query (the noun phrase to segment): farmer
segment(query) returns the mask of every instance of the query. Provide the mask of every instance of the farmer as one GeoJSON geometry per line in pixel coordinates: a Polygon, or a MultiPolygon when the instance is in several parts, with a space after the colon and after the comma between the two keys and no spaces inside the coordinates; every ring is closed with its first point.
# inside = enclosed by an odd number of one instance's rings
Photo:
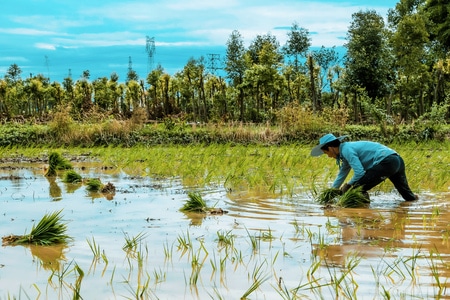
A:
{"type": "Polygon", "coordinates": [[[319,144],[312,149],[311,156],[319,156],[325,153],[328,157],[336,159],[336,162],[339,167],[339,172],[332,185],[333,188],[339,188],[344,193],[353,187],[362,186],[362,190],[364,195],[369,198],[367,191],[381,183],[388,177],[405,201],[410,201],[417,200],[418,196],[413,193],[408,184],[405,172],[405,165],[403,160],[397,152],[379,143],[367,141],[342,142],[342,140],[348,136],[335,137],[333,134],[329,133],[320,138],[319,144]],[[353,176],[347,183],[343,184],[351,169],[355,172],[353,176]]]}

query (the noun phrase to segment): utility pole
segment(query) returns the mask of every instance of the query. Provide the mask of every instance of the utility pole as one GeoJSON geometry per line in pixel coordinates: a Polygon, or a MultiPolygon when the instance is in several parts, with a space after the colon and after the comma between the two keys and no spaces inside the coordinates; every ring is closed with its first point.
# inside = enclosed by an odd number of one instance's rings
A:
{"type": "Polygon", "coordinates": [[[132,61],[131,56],[129,56],[128,69],[128,73],[131,73],[132,71],[132,61]]]}
{"type": "Polygon", "coordinates": [[[208,54],[208,59],[209,57],[208,64],[208,70],[210,70],[211,74],[215,75],[216,70],[217,70],[221,69],[220,63],[220,54],[208,54]]]}
{"type": "Polygon", "coordinates": [[[47,55],[45,55],[45,64],[46,66],[48,79],[50,79],[49,74],[49,60],[47,55]]]}
{"type": "Polygon", "coordinates": [[[146,36],[146,51],[148,55],[147,73],[150,73],[153,69],[154,60],[155,46],[155,42],[154,37],[150,38],[149,36],[146,36]]]}

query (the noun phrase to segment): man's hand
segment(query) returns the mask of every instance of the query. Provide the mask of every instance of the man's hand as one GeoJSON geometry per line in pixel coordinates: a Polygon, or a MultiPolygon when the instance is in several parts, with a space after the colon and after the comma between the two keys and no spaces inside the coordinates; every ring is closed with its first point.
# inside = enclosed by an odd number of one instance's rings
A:
{"type": "Polygon", "coordinates": [[[342,185],[340,189],[343,194],[347,192],[348,190],[352,188],[352,185],[346,183],[342,185]]]}

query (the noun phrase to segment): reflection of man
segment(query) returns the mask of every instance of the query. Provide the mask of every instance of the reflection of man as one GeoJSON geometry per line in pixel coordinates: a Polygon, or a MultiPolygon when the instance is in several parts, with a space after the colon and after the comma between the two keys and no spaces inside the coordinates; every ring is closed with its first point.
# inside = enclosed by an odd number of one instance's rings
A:
{"type": "Polygon", "coordinates": [[[319,144],[312,149],[311,156],[319,156],[324,153],[329,157],[335,159],[339,167],[339,172],[335,180],[332,185],[333,188],[340,188],[343,193],[353,187],[362,186],[363,192],[368,196],[367,191],[389,178],[405,201],[417,200],[418,196],[413,193],[408,184],[405,169],[405,165],[403,160],[397,152],[379,143],[368,141],[341,142],[347,136],[337,137],[330,133],[320,138],[319,144]],[[352,168],[354,172],[354,176],[350,179],[348,183],[344,184],[343,183],[352,168]]]}
{"type": "MultiPolygon", "coordinates": [[[[380,257],[386,254],[386,249],[415,247],[418,245],[405,243],[407,228],[404,224],[412,221],[408,217],[408,210],[405,210],[397,208],[396,210],[383,212],[377,210],[367,209],[356,210],[352,209],[328,210],[324,210],[324,215],[329,218],[335,218],[338,222],[336,228],[340,230],[336,244],[328,244],[324,247],[317,246],[312,252],[326,259],[328,263],[333,263],[344,266],[346,260],[353,256],[357,257],[372,258],[380,257]]],[[[338,234],[337,229],[334,233],[338,234]]],[[[414,224],[413,228],[417,228],[414,224]]]]}

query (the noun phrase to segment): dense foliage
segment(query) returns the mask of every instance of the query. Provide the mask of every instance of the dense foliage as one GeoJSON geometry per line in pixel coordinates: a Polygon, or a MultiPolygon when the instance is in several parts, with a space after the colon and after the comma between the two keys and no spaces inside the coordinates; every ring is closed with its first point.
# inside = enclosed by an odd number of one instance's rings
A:
{"type": "MultiPolygon", "coordinates": [[[[163,121],[169,124],[173,120],[200,123],[248,122],[260,124],[289,124],[305,110],[313,113],[319,125],[322,118],[333,120],[335,124],[374,124],[386,128],[419,121],[424,131],[437,132],[440,125],[447,124],[450,114],[450,63],[448,35],[450,24],[448,20],[449,5],[438,1],[412,1],[400,0],[394,9],[389,11],[386,25],[382,16],[372,10],[353,13],[347,36],[347,56],[340,58],[334,47],[311,50],[309,31],[295,23],[291,27],[286,44],[281,46],[274,35],[257,35],[247,49],[238,30],[232,32],[227,43],[227,52],[223,70],[225,78],[208,71],[206,58],[190,59],[180,72],[169,76],[160,65],[143,80],[131,69],[125,82],[120,82],[116,73],[90,81],[89,70],[84,71],[81,78],[75,81],[69,77],[62,82],[52,82],[42,74],[23,79],[20,66],[12,64],[0,81],[0,115],[4,122],[52,121],[59,126],[50,129],[57,138],[66,135],[73,121],[83,122],[96,114],[110,117],[110,126],[114,120],[132,120],[134,124],[152,121],[163,121]],[[336,111],[334,118],[329,117],[336,111]]],[[[31,136],[38,140],[41,133],[22,129],[19,133],[3,132],[3,134],[21,135],[26,139],[31,136]]],[[[288,133],[299,128],[283,126],[288,133]]]]}

